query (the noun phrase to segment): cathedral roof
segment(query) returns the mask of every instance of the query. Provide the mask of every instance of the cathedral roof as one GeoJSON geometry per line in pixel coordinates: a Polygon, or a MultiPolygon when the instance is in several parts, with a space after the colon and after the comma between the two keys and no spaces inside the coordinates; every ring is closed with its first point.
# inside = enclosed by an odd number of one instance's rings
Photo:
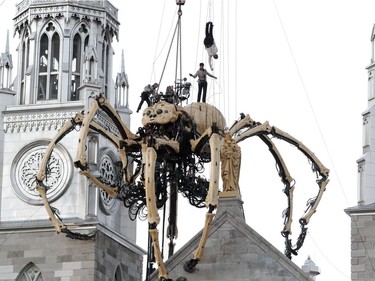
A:
{"type": "MultiPolygon", "coordinates": [[[[166,262],[166,266],[169,273],[169,277],[173,280],[193,280],[197,281],[202,280],[259,280],[260,277],[268,276],[270,280],[307,281],[311,280],[302,269],[297,266],[282,253],[273,246],[246,223],[243,215],[242,202],[239,198],[221,198],[219,202],[219,206],[216,217],[212,223],[205,249],[203,260],[198,263],[195,272],[191,273],[185,272],[183,268],[185,262],[191,259],[199,243],[202,234],[202,230],[198,233],[189,241],[166,262]]],[[[157,276],[155,272],[151,280],[157,280],[157,276]]]]}

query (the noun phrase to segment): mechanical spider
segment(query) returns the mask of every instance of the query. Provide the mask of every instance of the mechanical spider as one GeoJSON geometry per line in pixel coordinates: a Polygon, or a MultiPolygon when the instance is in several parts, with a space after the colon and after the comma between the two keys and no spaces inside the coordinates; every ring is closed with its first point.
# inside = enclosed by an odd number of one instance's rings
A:
{"type": "Polygon", "coordinates": [[[135,135],[128,129],[115,110],[102,95],[93,100],[87,114],[79,113],[59,131],[48,147],[41,163],[37,178],[37,188],[57,232],[70,232],[49,204],[46,193],[48,189],[44,182],[48,173],[47,164],[54,148],[61,139],[80,125],[79,143],[75,165],[90,181],[110,196],[124,202],[125,206],[129,208],[129,215],[133,220],[147,208],[147,217],[149,225],[149,234],[152,240],[153,254],[158,265],[160,280],[170,280],[161,254],[157,227],[160,221],[158,209],[165,206],[167,199],[170,199],[170,215],[167,235],[170,240],[169,257],[173,254],[173,239],[177,237],[175,196],[180,192],[189,199],[190,204],[197,207],[208,207],[206,219],[200,243],[192,258],[185,264],[184,269],[189,272],[193,272],[198,262],[202,259],[210,225],[220,196],[238,196],[238,183],[240,171],[241,152],[238,143],[250,137],[257,136],[267,145],[276,162],[279,175],[284,185],[284,191],[288,199],[288,207],[283,213],[285,218],[282,233],[286,242],[285,254],[290,258],[292,253],[296,255],[304,240],[310,218],[316,210],[328,182],[329,171],[310,150],[299,141],[276,127],[270,126],[268,122],[262,123],[256,122],[247,115],[242,115],[228,130],[221,112],[213,106],[205,103],[193,103],[183,107],[163,101],[154,104],[143,111],[142,126],[135,135]],[[301,230],[296,246],[292,247],[290,236],[292,222],[294,181],[271,138],[275,137],[290,143],[301,151],[312,162],[312,170],[317,174],[318,193],[316,197],[308,201],[306,211],[300,220],[301,230]],[[91,130],[98,132],[110,141],[117,149],[121,159],[122,177],[115,186],[105,181],[103,177],[93,175],[90,171],[87,159],[86,141],[91,130]],[[101,125],[95,117],[99,114],[104,114],[116,127],[118,131],[109,130],[101,125]],[[211,163],[210,181],[200,175],[204,163],[211,163]],[[220,168],[223,185],[222,191],[219,191],[220,168]]]}

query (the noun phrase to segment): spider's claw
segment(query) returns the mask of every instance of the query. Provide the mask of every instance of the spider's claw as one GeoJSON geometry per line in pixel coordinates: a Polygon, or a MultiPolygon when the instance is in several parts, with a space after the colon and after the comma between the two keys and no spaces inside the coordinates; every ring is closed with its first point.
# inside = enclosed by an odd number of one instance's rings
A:
{"type": "Polygon", "coordinates": [[[196,269],[196,265],[198,264],[199,260],[197,259],[191,259],[185,263],[183,267],[186,272],[193,273],[196,269]]]}

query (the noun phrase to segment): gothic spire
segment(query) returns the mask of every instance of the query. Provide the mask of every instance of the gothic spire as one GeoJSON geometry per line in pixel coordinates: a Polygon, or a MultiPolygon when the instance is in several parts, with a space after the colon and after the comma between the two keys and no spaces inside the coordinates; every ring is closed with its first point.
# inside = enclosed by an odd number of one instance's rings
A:
{"type": "Polygon", "coordinates": [[[6,44],[5,51],[6,54],[9,54],[9,30],[7,30],[6,44]]]}

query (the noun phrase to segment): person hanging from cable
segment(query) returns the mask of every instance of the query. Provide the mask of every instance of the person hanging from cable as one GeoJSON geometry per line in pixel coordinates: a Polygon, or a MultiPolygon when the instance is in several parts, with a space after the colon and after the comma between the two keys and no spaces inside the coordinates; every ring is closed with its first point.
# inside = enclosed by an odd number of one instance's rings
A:
{"type": "Polygon", "coordinates": [[[197,71],[194,75],[190,73],[189,75],[194,78],[196,78],[198,75],[198,93],[197,102],[200,102],[202,93],[202,89],[203,91],[203,95],[202,100],[205,104],[206,100],[207,86],[206,76],[212,77],[212,78],[216,79],[218,78],[211,74],[205,69],[204,68],[204,63],[200,63],[199,65],[199,69],[197,71]]]}
{"type": "Polygon", "coordinates": [[[151,86],[149,83],[146,87],[145,85],[144,91],[141,94],[141,100],[139,104],[136,112],[138,113],[142,106],[145,101],[149,107],[151,105],[150,96],[154,94],[155,89],[157,89],[159,85],[158,83],[155,83],[151,86]]]}
{"type": "Polygon", "coordinates": [[[208,54],[208,58],[211,71],[212,70],[214,70],[213,66],[213,62],[212,58],[217,59],[218,59],[218,49],[215,43],[215,41],[213,35],[213,24],[212,22],[208,22],[206,23],[205,32],[205,36],[204,43],[206,50],[208,54]]]}

